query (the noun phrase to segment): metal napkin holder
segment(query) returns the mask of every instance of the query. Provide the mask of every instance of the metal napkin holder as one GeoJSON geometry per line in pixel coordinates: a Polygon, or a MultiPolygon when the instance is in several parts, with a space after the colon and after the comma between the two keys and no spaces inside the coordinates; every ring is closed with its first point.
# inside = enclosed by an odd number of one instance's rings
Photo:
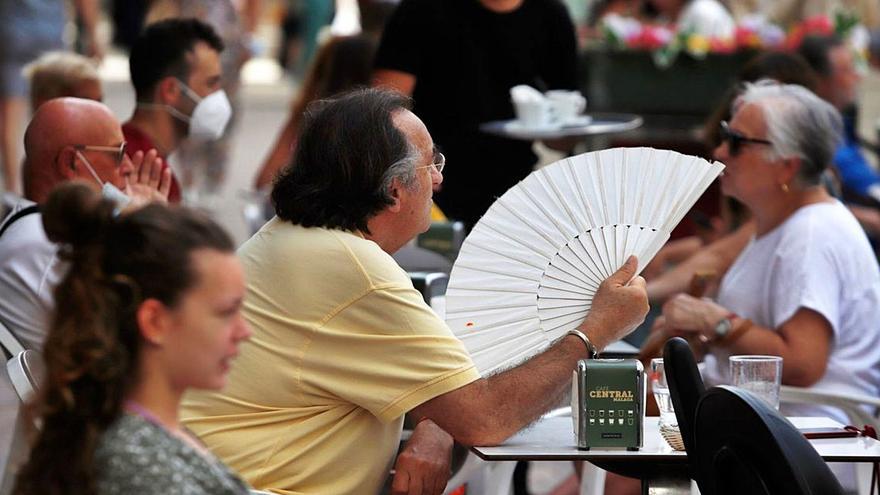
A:
{"type": "Polygon", "coordinates": [[[573,373],[572,390],[572,413],[575,435],[578,449],[587,450],[594,448],[606,449],[623,448],[627,450],[638,450],[644,445],[644,410],[646,394],[645,374],[641,362],[635,359],[588,359],[579,361],[576,369],[573,373]]]}

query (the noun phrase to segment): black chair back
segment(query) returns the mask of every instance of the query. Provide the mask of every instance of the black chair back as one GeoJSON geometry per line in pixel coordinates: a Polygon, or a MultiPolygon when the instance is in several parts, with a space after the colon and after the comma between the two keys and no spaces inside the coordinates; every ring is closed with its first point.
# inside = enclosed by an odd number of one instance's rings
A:
{"type": "Polygon", "coordinates": [[[717,495],[749,494],[754,495],[843,495],[843,490],[827,465],[803,435],[785,418],[755,395],[735,387],[722,386],[713,388],[705,393],[697,406],[694,436],[696,466],[701,493],[713,493],[717,495]]]}
{"type": "MultiPolygon", "coordinates": [[[[663,354],[664,366],[671,399],[687,454],[691,477],[700,484],[696,468],[694,437],[694,429],[696,412],[698,401],[706,391],[693,354],[686,340],[676,336],[665,343],[663,354]]],[[[702,491],[702,484],[701,491],[702,495],[713,495],[713,492],[702,491]]]]}

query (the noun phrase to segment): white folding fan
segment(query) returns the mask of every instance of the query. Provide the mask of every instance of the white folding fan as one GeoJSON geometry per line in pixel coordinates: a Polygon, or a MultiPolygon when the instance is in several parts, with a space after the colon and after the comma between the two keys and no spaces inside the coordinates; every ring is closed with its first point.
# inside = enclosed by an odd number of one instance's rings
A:
{"type": "Polygon", "coordinates": [[[670,151],[647,148],[617,148],[569,157],[532,173],[498,199],[476,225],[464,243],[452,270],[446,296],[446,316],[449,326],[466,347],[481,373],[485,375],[518,363],[546,348],[549,344],[580,324],[590,309],[593,296],[601,282],[620,267],[629,255],[637,255],[641,271],[668,239],[672,230],[723,169],[723,164],[670,151]]]}

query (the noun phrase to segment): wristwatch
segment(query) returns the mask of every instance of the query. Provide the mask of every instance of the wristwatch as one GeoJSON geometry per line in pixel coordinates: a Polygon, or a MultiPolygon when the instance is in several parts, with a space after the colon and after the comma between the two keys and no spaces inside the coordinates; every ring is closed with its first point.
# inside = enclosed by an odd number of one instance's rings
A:
{"type": "Polygon", "coordinates": [[[737,315],[733,313],[730,313],[720,320],[715,326],[713,330],[714,334],[714,340],[719,341],[725,339],[730,333],[733,328],[733,319],[737,318],[737,315]]]}

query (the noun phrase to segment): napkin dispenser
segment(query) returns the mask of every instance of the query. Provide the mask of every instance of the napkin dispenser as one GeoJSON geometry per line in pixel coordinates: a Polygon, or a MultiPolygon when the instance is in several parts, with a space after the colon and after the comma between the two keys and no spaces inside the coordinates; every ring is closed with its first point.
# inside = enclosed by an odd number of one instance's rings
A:
{"type": "Polygon", "coordinates": [[[635,359],[590,359],[578,361],[577,369],[573,372],[572,391],[572,414],[577,447],[583,450],[594,448],[625,448],[629,450],[639,450],[643,445],[643,424],[646,389],[645,376],[641,362],[635,359]]]}

